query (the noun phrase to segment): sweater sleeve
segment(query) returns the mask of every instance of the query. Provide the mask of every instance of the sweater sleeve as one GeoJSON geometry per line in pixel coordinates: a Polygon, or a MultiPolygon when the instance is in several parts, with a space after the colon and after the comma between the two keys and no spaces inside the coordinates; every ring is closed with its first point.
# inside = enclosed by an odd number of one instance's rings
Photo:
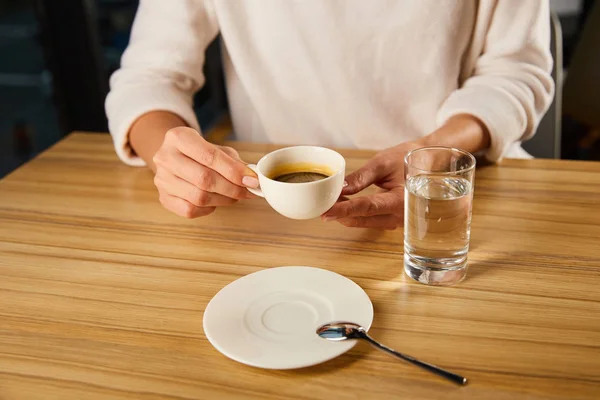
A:
{"type": "Polygon", "coordinates": [[[190,127],[199,130],[199,125],[193,109],[193,96],[204,83],[203,69],[205,49],[218,34],[218,28],[210,0],[140,0],[132,30],[130,42],[122,57],[120,68],[110,78],[110,90],[105,103],[109,126],[117,154],[128,165],[143,166],[144,162],[138,157],[130,146],[128,136],[131,126],[140,116],[151,111],[169,111],[181,117],[190,127]]]}
{"type": "Polygon", "coordinates": [[[442,105],[436,120],[440,126],[452,116],[459,114],[470,114],[480,119],[487,127],[491,136],[491,145],[486,155],[491,162],[500,160],[510,145],[517,141],[529,139],[534,133],[540,120],[552,101],[554,89],[554,83],[550,74],[552,67],[552,57],[549,49],[550,37],[549,0],[497,0],[481,2],[478,18],[486,18],[487,30],[469,76],[465,79],[460,88],[451,94],[442,105]],[[487,11],[480,8],[488,7],[487,11]]]}

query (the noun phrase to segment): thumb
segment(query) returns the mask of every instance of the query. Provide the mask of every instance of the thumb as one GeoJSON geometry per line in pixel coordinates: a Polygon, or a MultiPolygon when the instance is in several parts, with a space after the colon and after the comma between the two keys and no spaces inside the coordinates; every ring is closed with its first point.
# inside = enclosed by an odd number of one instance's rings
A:
{"type": "MultiPolygon", "coordinates": [[[[219,146],[220,149],[226,154],[233,159],[237,161],[241,162],[246,165],[249,164],[242,160],[238,152],[234,148],[227,146],[219,146]]],[[[247,170],[247,175],[255,177],[257,176],[255,172],[251,169],[247,170]]]]}
{"type": "Polygon", "coordinates": [[[237,151],[231,147],[227,146],[218,146],[223,152],[232,158],[239,161],[242,161],[237,151]]]}
{"type": "Polygon", "coordinates": [[[374,183],[384,178],[386,174],[384,166],[378,159],[372,159],[365,165],[356,171],[350,174],[346,178],[346,182],[347,184],[342,191],[342,195],[353,195],[363,190],[374,183]]]}

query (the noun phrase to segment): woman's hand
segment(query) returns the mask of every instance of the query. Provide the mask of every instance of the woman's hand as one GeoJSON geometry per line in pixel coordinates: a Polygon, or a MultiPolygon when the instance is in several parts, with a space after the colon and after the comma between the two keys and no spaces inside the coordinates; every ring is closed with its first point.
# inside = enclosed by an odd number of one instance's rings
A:
{"type": "Polygon", "coordinates": [[[350,227],[389,229],[395,229],[403,224],[404,202],[404,158],[407,153],[422,146],[416,143],[408,142],[380,152],[364,166],[346,177],[347,186],[342,190],[342,196],[354,195],[373,184],[382,189],[379,193],[350,199],[344,197],[322,216],[323,221],[331,221],[335,220],[344,225],[350,227]]]}
{"type": "Polygon", "coordinates": [[[255,197],[245,188],[250,187],[258,187],[258,181],[255,173],[242,162],[237,152],[232,148],[214,145],[206,141],[195,130],[185,127],[172,128],[166,133],[163,143],[152,159],[155,167],[155,174],[154,183],[158,189],[160,201],[165,208],[180,216],[188,218],[194,218],[207,215],[213,212],[217,207],[231,205],[240,200],[255,197]]]}
{"type": "Polygon", "coordinates": [[[348,227],[355,227],[385,229],[395,229],[403,225],[404,201],[404,159],[407,153],[415,149],[428,146],[443,146],[460,148],[467,151],[474,152],[488,148],[490,144],[490,135],[485,125],[475,117],[465,114],[459,114],[451,118],[443,125],[432,133],[417,141],[404,143],[382,151],[374,156],[367,164],[355,172],[347,176],[346,181],[348,185],[343,189],[341,200],[322,216],[323,221],[331,221],[335,220],[348,227]],[[353,195],[373,184],[382,189],[378,194],[349,199],[343,196],[353,195]]]}

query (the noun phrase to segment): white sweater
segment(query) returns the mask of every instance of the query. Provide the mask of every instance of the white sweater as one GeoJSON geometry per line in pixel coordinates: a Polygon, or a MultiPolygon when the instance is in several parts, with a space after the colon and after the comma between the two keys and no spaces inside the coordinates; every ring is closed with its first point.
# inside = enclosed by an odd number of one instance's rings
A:
{"type": "Polygon", "coordinates": [[[549,6],[546,0],[141,0],[132,31],[131,41],[122,59],[122,66],[112,77],[106,108],[117,153],[123,161],[132,165],[144,165],[128,144],[128,132],[133,122],[144,113],[154,110],[171,111],[199,130],[192,106],[192,96],[205,83],[202,71],[205,49],[220,31],[224,45],[224,66],[231,114],[237,139],[245,141],[290,144],[316,144],[330,147],[380,149],[425,136],[457,113],[470,113],[485,123],[491,134],[492,144],[487,157],[494,161],[519,150],[518,142],[531,136],[552,99],[554,84],[550,75],[552,60],[549,50],[549,6]]]}

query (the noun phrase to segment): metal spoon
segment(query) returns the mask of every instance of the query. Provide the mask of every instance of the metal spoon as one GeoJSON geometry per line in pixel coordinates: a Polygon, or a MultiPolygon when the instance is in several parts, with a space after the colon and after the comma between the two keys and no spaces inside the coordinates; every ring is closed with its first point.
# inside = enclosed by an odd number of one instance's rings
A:
{"type": "Polygon", "coordinates": [[[398,352],[376,341],[369,336],[364,328],[354,323],[346,322],[336,322],[323,325],[318,328],[316,332],[320,337],[332,341],[341,341],[351,339],[363,339],[375,347],[385,352],[447,379],[460,385],[464,385],[468,382],[465,377],[450,372],[430,364],[420,361],[409,356],[398,352]]]}

